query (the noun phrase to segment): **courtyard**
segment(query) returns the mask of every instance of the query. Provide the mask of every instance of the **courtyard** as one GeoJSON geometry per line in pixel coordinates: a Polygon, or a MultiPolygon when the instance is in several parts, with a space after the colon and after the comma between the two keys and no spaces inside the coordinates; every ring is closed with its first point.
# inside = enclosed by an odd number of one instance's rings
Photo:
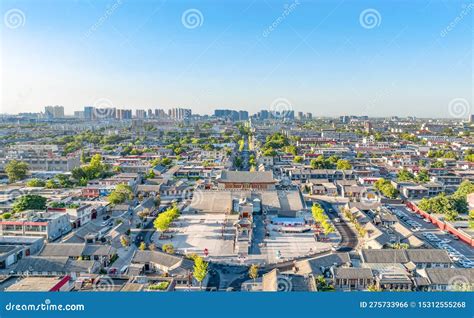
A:
{"type": "Polygon", "coordinates": [[[297,232],[281,231],[280,227],[270,224],[270,220],[276,216],[255,215],[253,221],[253,238],[249,246],[249,254],[244,256],[238,254],[234,249],[235,229],[234,225],[238,220],[238,215],[218,213],[198,214],[183,212],[162,237],[158,232],[154,233],[152,240],[157,247],[166,244],[172,244],[177,254],[194,254],[206,256],[208,260],[230,263],[272,263],[307,256],[315,253],[329,250],[339,242],[339,236],[335,233],[328,236],[324,241],[316,239],[312,229],[305,232],[297,232]]]}

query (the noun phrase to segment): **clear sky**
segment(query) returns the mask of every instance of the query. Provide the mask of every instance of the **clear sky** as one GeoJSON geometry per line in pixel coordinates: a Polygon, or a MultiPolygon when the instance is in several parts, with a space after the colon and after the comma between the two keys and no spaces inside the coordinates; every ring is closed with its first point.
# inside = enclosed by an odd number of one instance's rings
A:
{"type": "Polygon", "coordinates": [[[295,111],[309,111],[316,115],[336,116],[346,114],[378,116],[411,115],[422,117],[449,117],[448,104],[454,99],[465,99],[473,108],[473,25],[474,5],[468,1],[442,0],[309,1],[301,0],[276,1],[268,0],[163,1],[140,0],[1,0],[1,100],[0,111],[9,113],[42,111],[45,105],[63,105],[67,113],[105,101],[119,108],[155,108],[188,107],[197,113],[209,113],[216,108],[246,109],[251,112],[270,107],[279,98],[287,100],[295,111]]]}

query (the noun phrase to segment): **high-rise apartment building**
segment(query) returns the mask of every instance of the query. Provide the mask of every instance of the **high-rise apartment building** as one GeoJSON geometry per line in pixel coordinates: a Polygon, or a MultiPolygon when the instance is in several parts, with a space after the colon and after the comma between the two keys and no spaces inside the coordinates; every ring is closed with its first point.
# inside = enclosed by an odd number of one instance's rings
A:
{"type": "Polygon", "coordinates": [[[169,108],[168,114],[170,117],[171,118],[178,120],[182,120],[190,118],[192,115],[192,111],[191,109],[179,108],[171,108],[170,110],[169,108]]]}
{"type": "Polygon", "coordinates": [[[65,107],[56,105],[57,106],[45,106],[45,116],[48,118],[64,118],[64,108],[65,107]]]}

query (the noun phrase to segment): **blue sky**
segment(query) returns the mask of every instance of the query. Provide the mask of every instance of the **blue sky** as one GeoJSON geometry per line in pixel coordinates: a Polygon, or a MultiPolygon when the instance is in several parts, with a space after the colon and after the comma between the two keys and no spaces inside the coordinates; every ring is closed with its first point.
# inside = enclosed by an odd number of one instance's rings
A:
{"type": "Polygon", "coordinates": [[[38,111],[46,105],[65,105],[66,114],[102,99],[119,108],[153,108],[188,107],[199,113],[209,113],[216,108],[246,109],[253,112],[270,106],[278,98],[287,99],[295,111],[309,111],[317,115],[336,116],[346,114],[379,116],[402,115],[449,117],[448,104],[457,97],[467,100],[471,109],[473,97],[473,8],[465,1],[424,0],[386,1],[327,0],[323,1],[263,1],[233,0],[227,1],[75,0],[1,0],[1,53],[1,112],[38,111]],[[196,13],[197,23],[183,21],[183,14],[191,8],[196,13]],[[375,20],[360,21],[365,10],[374,13],[375,20]],[[9,20],[13,8],[20,11],[20,22],[9,20]]]}

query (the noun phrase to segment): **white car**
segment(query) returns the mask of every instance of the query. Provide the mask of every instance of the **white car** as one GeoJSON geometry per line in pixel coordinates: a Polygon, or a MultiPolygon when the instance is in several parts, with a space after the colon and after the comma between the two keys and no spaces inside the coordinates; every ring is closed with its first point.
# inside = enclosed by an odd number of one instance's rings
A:
{"type": "Polygon", "coordinates": [[[451,242],[451,240],[447,239],[442,239],[441,242],[446,244],[451,242]]]}

